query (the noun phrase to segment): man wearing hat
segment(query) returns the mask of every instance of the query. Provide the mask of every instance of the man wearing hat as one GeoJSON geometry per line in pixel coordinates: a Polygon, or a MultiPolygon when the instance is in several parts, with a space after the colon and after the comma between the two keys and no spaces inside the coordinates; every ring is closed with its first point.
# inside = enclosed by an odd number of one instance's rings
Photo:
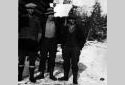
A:
{"type": "Polygon", "coordinates": [[[68,81],[69,77],[69,73],[70,67],[72,68],[73,78],[73,82],[74,84],[78,84],[77,80],[78,68],[79,57],[80,55],[80,51],[84,45],[85,43],[85,39],[84,32],[82,28],[83,28],[80,24],[76,23],[79,22],[75,20],[77,20],[77,17],[75,15],[71,14],[69,14],[68,21],[67,20],[67,25],[65,26],[62,40],[62,56],[64,60],[63,64],[64,72],[64,76],[58,79],[58,80],[63,81],[61,80],[68,81]]]}
{"type": "Polygon", "coordinates": [[[54,81],[58,79],[53,75],[53,74],[55,63],[56,54],[57,50],[57,32],[56,25],[55,21],[53,8],[48,8],[46,13],[44,14],[47,16],[47,20],[42,32],[42,37],[40,43],[40,50],[41,56],[39,68],[40,74],[37,78],[37,79],[41,79],[44,78],[44,73],[46,69],[46,62],[48,59],[48,71],[50,75],[50,79],[54,80],[54,81]],[[49,54],[49,58],[47,58],[48,56],[48,52],[49,54]]]}
{"type": "Polygon", "coordinates": [[[19,50],[18,54],[19,58],[18,69],[18,81],[20,81],[24,78],[22,78],[22,74],[24,69],[25,60],[26,56],[29,56],[29,68],[30,76],[29,80],[32,82],[36,82],[36,81],[34,77],[35,62],[38,49],[38,43],[41,37],[42,31],[39,21],[37,16],[34,15],[34,9],[37,5],[33,3],[29,3],[25,5],[25,6],[27,10],[28,14],[24,15],[22,15],[19,19],[19,30],[18,43],[19,41],[18,46],[18,52],[19,50]]]}

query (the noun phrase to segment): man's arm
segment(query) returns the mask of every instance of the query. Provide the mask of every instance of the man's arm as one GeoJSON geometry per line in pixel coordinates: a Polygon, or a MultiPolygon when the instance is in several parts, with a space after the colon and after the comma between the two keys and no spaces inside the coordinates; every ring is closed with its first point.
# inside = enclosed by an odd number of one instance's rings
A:
{"type": "Polygon", "coordinates": [[[77,32],[78,39],[80,48],[81,50],[83,48],[85,43],[86,43],[85,33],[85,29],[83,25],[81,24],[83,23],[78,23],[80,24],[77,24],[78,31],[77,32]]]}
{"type": "Polygon", "coordinates": [[[38,32],[38,42],[39,42],[42,36],[42,28],[40,24],[40,22],[37,17],[37,21],[35,22],[37,22],[38,32]]]}

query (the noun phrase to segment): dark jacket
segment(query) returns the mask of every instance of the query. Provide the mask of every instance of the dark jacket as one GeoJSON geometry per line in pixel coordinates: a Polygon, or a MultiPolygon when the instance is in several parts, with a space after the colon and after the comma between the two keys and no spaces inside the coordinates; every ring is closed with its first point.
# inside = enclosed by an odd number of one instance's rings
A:
{"type": "Polygon", "coordinates": [[[76,28],[72,34],[69,33],[68,26],[63,26],[62,35],[62,45],[64,46],[69,44],[70,47],[72,44],[76,44],[74,45],[80,47],[81,50],[84,45],[86,41],[85,35],[85,31],[83,26],[80,24],[76,23],[75,28],[76,28]],[[71,41],[71,36],[73,38],[71,41]]]}

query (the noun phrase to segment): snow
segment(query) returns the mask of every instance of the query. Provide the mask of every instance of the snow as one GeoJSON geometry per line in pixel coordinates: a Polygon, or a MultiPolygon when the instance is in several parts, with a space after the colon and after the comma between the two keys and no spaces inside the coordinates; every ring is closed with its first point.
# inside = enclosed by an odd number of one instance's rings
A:
{"type": "MultiPolygon", "coordinates": [[[[102,42],[92,41],[87,41],[87,42],[83,48],[81,52],[80,59],[78,66],[79,66],[78,82],[79,84],[77,85],[107,85],[107,67],[106,63],[107,59],[107,42],[101,43],[102,42]],[[100,78],[104,79],[105,80],[100,80],[100,78]]],[[[69,81],[65,82],[67,81],[61,81],[63,82],[57,81],[51,81],[53,80],[49,79],[49,76],[46,72],[45,77],[46,75],[45,79],[37,80],[38,81],[34,84],[30,82],[29,81],[28,77],[26,77],[23,81],[18,83],[18,85],[73,85],[72,82],[72,77],[73,77],[71,72],[70,71],[70,76],[69,81]]],[[[62,76],[63,76],[63,70],[61,66],[60,67],[56,66],[55,68],[54,75],[58,78],[62,76]]],[[[63,61],[62,60],[61,56],[62,52],[61,54],[61,49],[58,48],[57,56],[56,61],[57,62],[63,61]]],[[[39,74],[40,73],[36,73],[35,76],[39,74]]],[[[38,62],[37,63],[38,65],[38,62]]]]}
{"type": "Polygon", "coordinates": [[[82,83],[80,84],[83,85],[81,84],[85,82],[84,81],[91,81],[88,83],[93,83],[91,84],[84,84],[87,85],[106,85],[107,83],[106,84],[107,80],[107,68],[106,64],[107,58],[106,60],[107,56],[106,58],[107,50],[107,44],[105,43],[100,43],[96,41],[92,43],[91,42],[87,42],[85,47],[83,48],[80,56],[80,61],[78,62],[84,63],[82,64],[86,65],[87,69],[82,73],[80,74],[82,83]],[[104,78],[105,79],[103,83],[102,81],[101,83],[100,78],[104,78]],[[95,83],[97,84],[94,84],[95,83]]]}

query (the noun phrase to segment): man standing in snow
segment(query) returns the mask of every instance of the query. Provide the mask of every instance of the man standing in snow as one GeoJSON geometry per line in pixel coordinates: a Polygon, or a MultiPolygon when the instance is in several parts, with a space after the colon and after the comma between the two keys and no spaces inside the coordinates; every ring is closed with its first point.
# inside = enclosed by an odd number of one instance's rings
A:
{"type": "Polygon", "coordinates": [[[62,43],[63,41],[62,46],[62,56],[64,60],[63,66],[64,70],[64,76],[58,79],[58,80],[62,81],[63,80],[68,81],[69,77],[68,77],[71,64],[72,65],[73,81],[74,84],[78,84],[77,79],[78,69],[78,65],[80,53],[80,51],[84,45],[86,40],[85,39],[85,35],[82,27],[80,27],[81,25],[76,22],[76,17],[74,16],[70,13],[68,18],[68,22],[66,23],[68,23],[64,29],[63,29],[64,31],[62,41],[63,39],[62,43]]]}
{"type": "Polygon", "coordinates": [[[36,81],[34,77],[35,62],[38,49],[38,43],[41,37],[42,33],[42,31],[38,17],[34,15],[34,9],[37,5],[33,3],[29,3],[25,5],[25,6],[27,10],[28,14],[24,15],[21,15],[19,19],[19,31],[18,29],[19,33],[18,46],[19,49],[17,50],[19,51],[18,54],[19,58],[18,69],[18,81],[21,81],[23,79],[22,76],[24,68],[25,60],[26,56],[29,56],[29,65],[30,79],[28,79],[32,82],[36,82],[36,81]]]}
{"type": "Polygon", "coordinates": [[[50,75],[50,79],[54,80],[58,80],[57,79],[53,74],[55,63],[56,54],[57,50],[57,32],[58,34],[55,21],[53,8],[48,8],[47,11],[49,12],[45,13],[48,17],[44,28],[43,27],[42,38],[40,42],[40,51],[41,55],[39,68],[40,74],[37,78],[38,79],[43,79],[44,77],[44,73],[46,69],[46,64],[47,58],[48,60],[48,71],[50,75]],[[49,58],[46,57],[48,57],[48,52],[49,54],[49,58]]]}

